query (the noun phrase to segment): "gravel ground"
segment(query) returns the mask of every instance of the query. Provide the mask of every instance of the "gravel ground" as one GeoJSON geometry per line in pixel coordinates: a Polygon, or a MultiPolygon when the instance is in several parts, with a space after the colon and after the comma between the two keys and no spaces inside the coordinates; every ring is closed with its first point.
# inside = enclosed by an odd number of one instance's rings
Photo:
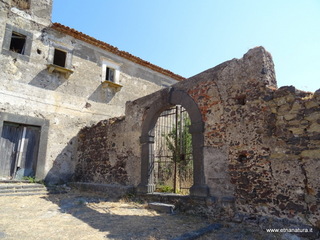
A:
{"type": "MultiPolygon", "coordinates": [[[[25,239],[42,240],[73,240],[71,239],[84,240],[106,239],[115,240],[162,240],[177,239],[182,240],[193,239],[189,233],[207,227],[211,224],[208,220],[200,217],[187,215],[180,213],[173,214],[159,213],[147,208],[146,204],[126,201],[112,201],[91,194],[87,195],[77,192],[71,192],[67,194],[59,194],[36,196],[20,196],[0,197],[0,239],[10,240],[8,239],[21,240],[25,239]]],[[[268,233],[254,225],[231,223],[217,223],[218,228],[209,233],[196,239],[205,240],[226,240],[230,239],[247,240],[263,239],[264,240],[296,240],[303,239],[291,234],[268,233]]]]}

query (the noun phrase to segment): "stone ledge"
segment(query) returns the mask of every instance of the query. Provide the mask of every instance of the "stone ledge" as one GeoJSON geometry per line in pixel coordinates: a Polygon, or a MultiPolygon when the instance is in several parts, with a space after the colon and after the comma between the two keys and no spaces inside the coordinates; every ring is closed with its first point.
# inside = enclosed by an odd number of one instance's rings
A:
{"type": "Polygon", "coordinates": [[[72,182],[68,183],[69,187],[77,189],[81,191],[95,192],[111,198],[120,198],[123,196],[134,192],[134,188],[131,186],[125,186],[117,184],[104,184],[98,183],[78,182],[72,182]]]}

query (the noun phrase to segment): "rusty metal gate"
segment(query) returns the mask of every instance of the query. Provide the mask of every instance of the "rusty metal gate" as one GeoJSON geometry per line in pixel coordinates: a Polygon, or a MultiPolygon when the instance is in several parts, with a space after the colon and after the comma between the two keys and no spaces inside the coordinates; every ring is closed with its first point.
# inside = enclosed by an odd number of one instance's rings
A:
{"type": "Polygon", "coordinates": [[[188,113],[182,106],[178,105],[162,112],[156,123],[154,130],[155,137],[154,140],[154,181],[156,185],[156,191],[167,192],[171,192],[183,194],[189,194],[189,190],[193,183],[193,171],[192,148],[192,138],[189,132],[189,127],[191,123],[188,113]]]}
{"type": "Polygon", "coordinates": [[[0,177],[8,179],[18,178],[19,180],[25,176],[34,176],[35,174],[39,146],[40,134],[40,127],[23,125],[9,122],[4,122],[4,123],[0,140],[0,177]]]}

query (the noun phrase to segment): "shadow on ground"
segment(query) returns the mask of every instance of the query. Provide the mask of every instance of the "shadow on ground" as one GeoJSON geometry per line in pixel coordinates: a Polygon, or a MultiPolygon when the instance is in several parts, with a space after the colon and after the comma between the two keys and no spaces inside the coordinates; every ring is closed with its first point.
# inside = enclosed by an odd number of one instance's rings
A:
{"type": "Polygon", "coordinates": [[[193,231],[208,225],[208,222],[204,219],[196,217],[177,214],[161,214],[145,209],[143,205],[139,204],[131,203],[110,201],[109,199],[97,197],[79,195],[61,194],[57,195],[53,194],[43,198],[58,205],[61,213],[69,214],[87,224],[95,229],[106,233],[105,238],[110,239],[122,240],[126,239],[135,240],[135,239],[139,240],[172,239],[189,231],[193,231]]]}

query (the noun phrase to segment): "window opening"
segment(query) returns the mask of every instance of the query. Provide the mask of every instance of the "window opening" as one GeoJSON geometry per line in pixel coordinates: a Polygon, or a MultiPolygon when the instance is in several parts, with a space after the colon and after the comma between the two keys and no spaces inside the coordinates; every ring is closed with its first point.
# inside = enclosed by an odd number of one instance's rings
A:
{"type": "Polygon", "coordinates": [[[10,45],[10,51],[11,51],[24,55],[25,51],[26,40],[26,36],[22,34],[16,32],[12,32],[11,40],[10,45]]]}
{"type": "Polygon", "coordinates": [[[114,82],[115,69],[108,67],[106,67],[106,76],[105,80],[108,81],[114,82]]]}
{"type": "Polygon", "coordinates": [[[57,65],[58,66],[65,67],[66,61],[66,57],[67,53],[64,51],[58,50],[60,49],[55,49],[54,52],[54,57],[53,64],[57,65]]]}
{"type": "Polygon", "coordinates": [[[189,131],[189,126],[191,125],[191,121],[187,112],[182,106],[177,105],[162,112],[154,128],[154,136],[155,136],[153,145],[154,153],[153,160],[154,158],[154,183],[156,186],[156,191],[161,192],[170,192],[182,194],[189,194],[191,186],[193,185],[193,169],[192,146],[192,137],[189,131]]]}

